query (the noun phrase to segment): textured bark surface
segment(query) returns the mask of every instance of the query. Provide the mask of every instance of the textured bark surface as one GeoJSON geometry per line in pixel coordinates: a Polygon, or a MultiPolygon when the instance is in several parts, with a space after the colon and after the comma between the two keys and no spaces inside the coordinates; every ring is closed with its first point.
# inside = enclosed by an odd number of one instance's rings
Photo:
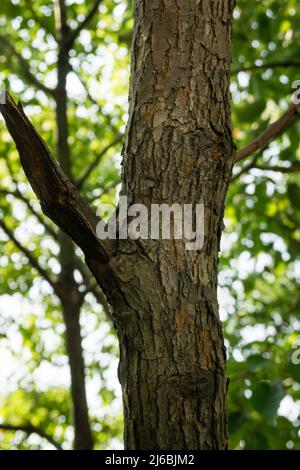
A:
{"type": "Polygon", "coordinates": [[[95,231],[97,220],[74,186],[58,167],[44,144],[20,109],[11,101],[1,109],[11,133],[17,145],[26,174],[41,202],[43,209],[84,251],[87,263],[112,305],[120,343],[119,377],[122,385],[125,417],[125,448],[130,449],[225,449],[227,444],[226,401],[226,360],[217,300],[217,276],[219,244],[223,223],[224,204],[235,152],[231,134],[230,117],[229,73],[231,57],[231,18],[234,0],[136,0],[130,99],[130,113],[124,150],[122,193],[128,196],[129,203],[158,204],[205,204],[205,232],[204,245],[201,251],[186,251],[184,240],[125,240],[98,242],[95,231]]]}
{"type": "Polygon", "coordinates": [[[225,449],[227,444],[225,354],[217,301],[217,272],[219,241],[222,228],[224,201],[230,176],[234,151],[231,134],[230,118],[229,71],[231,59],[231,27],[232,1],[161,0],[145,1],[136,2],[130,98],[130,115],[125,146],[122,193],[127,195],[130,203],[143,203],[148,206],[152,203],[203,203],[205,207],[205,244],[200,252],[186,251],[182,241],[142,241],[132,244],[120,241],[118,253],[109,264],[118,277],[119,289],[112,299],[116,312],[121,354],[120,367],[120,379],[123,390],[125,414],[125,445],[129,449],[225,449]]]}

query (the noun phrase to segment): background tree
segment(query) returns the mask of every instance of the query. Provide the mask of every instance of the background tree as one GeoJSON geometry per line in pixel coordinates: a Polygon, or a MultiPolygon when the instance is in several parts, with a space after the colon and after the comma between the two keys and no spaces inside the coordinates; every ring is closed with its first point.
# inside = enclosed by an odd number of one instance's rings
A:
{"type": "MultiPolygon", "coordinates": [[[[227,227],[220,276],[222,317],[226,318],[225,331],[228,340],[229,364],[228,371],[231,381],[229,428],[231,437],[230,446],[250,448],[286,448],[297,447],[298,418],[299,368],[291,363],[290,357],[299,326],[297,322],[298,306],[297,230],[298,184],[298,124],[293,123],[276,142],[242,162],[234,175],[228,198],[225,222],[227,227]]],[[[240,0],[235,11],[234,36],[234,62],[232,68],[232,90],[234,101],[234,135],[240,148],[258,135],[285,110],[291,94],[291,83],[297,77],[298,59],[297,38],[299,34],[297,11],[298,2],[254,2],[250,5],[240,0]],[[248,20],[249,30],[244,28],[248,20]]],[[[28,406],[31,412],[32,419],[43,432],[58,436],[59,443],[66,441],[65,424],[54,424],[55,417],[44,410],[60,410],[57,414],[69,425],[68,403],[66,394],[49,390],[36,398],[33,387],[26,383],[27,393],[16,392],[8,396],[4,405],[3,417],[23,426],[22,445],[31,445],[23,436],[33,430],[33,424],[24,423],[24,417],[28,418],[28,406]],[[62,404],[53,406],[53,400],[59,397],[62,404]]],[[[18,326],[24,341],[35,353],[35,359],[27,360],[29,365],[42,364],[46,351],[39,352],[43,328],[31,314],[31,323],[18,326]]],[[[21,288],[22,277],[16,275],[16,268],[31,284],[32,272],[24,262],[20,270],[17,258],[10,258],[8,266],[3,266],[4,275],[3,292],[27,292],[26,287],[21,288]]],[[[101,27],[92,29],[94,48],[100,37],[105,44],[130,39],[130,24],[125,16],[120,32],[103,31],[103,21],[109,23],[114,16],[102,13],[93,24],[102,19],[101,27]]],[[[42,103],[48,123],[43,133],[53,150],[54,146],[52,116],[49,117],[49,102],[40,94],[29,99],[31,107],[26,107],[26,113],[36,111],[37,127],[42,130],[42,103]]],[[[3,78],[9,74],[12,88],[22,85],[10,72],[15,69],[19,78],[36,80],[36,74],[21,73],[25,64],[29,62],[31,71],[37,64],[31,59],[24,62],[10,51],[8,56],[6,46],[3,78]]],[[[15,188],[32,197],[18,168],[18,159],[14,151],[9,153],[10,143],[5,143],[3,150],[10,158],[13,166],[5,190],[10,191],[15,188]]],[[[22,216],[10,207],[9,195],[4,202],[6,235],[10,237],[14,245],[5,243],[7,253],[20,248],[14,231],[15,221],[22,216]]],[[[96,124],[89,125],[69,102],[72,125],[70,136],[86,137],[83,127],[93,133],[96,124]]],[[[82,154],[88,156],[86,140],[71,146],[74,166],[82,163],[82,167],[77,169],[79,177],[83,172],[82,154]]],[[[44,304],[52,321],[45,328],[51,329],[57,308],[52,294],[42,290],[44,304]]],[[[28,10],[24,10],[21,4],[11,10],[13,19],[28,15],[26,22],[32,20],[28,10]]],[[[80,14],[80,8],[84,8],[83,15],[89,12],[86,1],[84,6],[76,5],[76,11],[68,8],[70,23],[80,14]]],[[[89,139],[105,135],[105,143],[109,144],[106,120],[89,139]]],[[[100,195],[91,174],[90,186],[86,183],[87,198],[100,195]]],[[[48,23],[53,22],[54,15],[49,2],[50,9],[45,19],[45,9],[35,11],[48,23]]],[[[53,267],[53,255],[49,252],[49,259],[43,260],[43,268],[53,267]]],[[[41,244],[36,241],[34,250],[40,262],[46,251],[38,252],[41,244]]],[[[16,23],[10,28],[6,20],[7,38],[17,32],[16,23]]],[[[34,52],[44,62],[45,52],[38,46],[34,52]]],[[[109,173],[101,168],[100,178],[108,177],[105,183],[111,184],[109,173]]],[[[26,57],[23,34],[18,50],[26,57]]],[[[37,235],[23,241],[33,251],[32,239],[38,239],[37,235]]],[[[122,116],[124,111],[121,106],[113,108],[113,113],[122,116]]],[[[86,66],[81,76],[90,81],[86,66]]],[[[12,434],[5,431],[4,446],[12,434]]],[[[6,423],[6,428],[14,432],[13,424],[6,423]]],[[[102,432],[100,435],[104,444],[107,438],[102,432]]],[[[125,52],[123,42],[117,50],[125,52]]],[[[4,336],[9,325],[3,324],[4,336]]],[[[99,175],[96,162],[94,175],[99,175]]],[[[30,253],[22,251],[27,260],[30,253]]],[[[46,72],[51,75],[51,63],[46,72]]],[[[36,31],[29,24],[32,35],[36,31]]],[[[96,370],[95,363],[88,370],[96,370]]],[[[19,95],[26,94],[16,88],[19,95]]],[[[97,114],[97,124],[102,115],[97,114]]],[[[13,45],[18,45],[14,36],[13,45]]],[[[116,134],[112,131],[112,142],[116,134]]],[[[26,103],[28,96],[21,99],[26,103]]],[[[110,189],[111,198],[115,193],[110,189]]],[[[11,2],[5,2],[11,8],[11,2]]]]}
{"type": "MultiPolygon", "coordinates": [[[[17,292],[31,301],[43,304],[38,316],[30,310],[27,315],[6,318],[8,331],[3,324],[3,337],[13,334],[17,326],[22,336],[23,351],[17,352],[20,357],[26,351],[29,370],[25,375],[43,368],[48,361],[65,368],[65,347],[71,374],[71,395],[73,412],[71,420],[66,390],[49,387],[40,397],[34,377],[24,386],[24,376],[17,378],[22,390],[8,396],[3,406],[5,425],[34,429],[40,434],[48,432],[58,434],[58,443],[64,440],[67,427],[74,423],[74,449],[89,448],[93,446],[92,428],[101,432],[99,445],[104,445],[120,428],[118,419],[111,423],[111,431],[103,436],[102,429],[110,420],[98,423],[99,417],[90,424],[85,387],[85,374],[101,382],[100,389],[103,406],[115,397],[113,390],[107,388],[103,376],[108,362],[105,357],[114,346],[114,333],[111,328],[110,307],[71,239],[43,217],[23,174],[15,151],[6,135],[2,132],[4,138],[2,142],[1,227],[4,233],[2,264],[6,282],[2,282],[2,293],[13,294],[17,292]],[[81,344],[80,311],[84,316],[84,336],[96,334],[102,345],[99,351],[92,347],[86,371],[81,344]],[[47,332],[52,333],[53,345],[45,346],[47,332]],[[53,411],[38,415],[40,406],[53,411]],[[65,346],[60,341],[64,327],[65,346]],[[107,334],[101,340],[101,330],[107,334]]],[[[107,203],[114,200],[115,188],[119,178],[115,166],[120,148],[120,139],[125,113],[117,98],[112,97],[110,107],[101,97],[102,91],[122,90],[123,84],[116,81],[116,61],[126,69],[127,59],[126,49],[120,46],[114,57],[105,65],[105,54],[115,45],[116,35],[110,25],[112,18],[119,29],[127,19],[115,10],[116,6],[124,12],[126,5],[112,2],[101,9],[102,29],[97,29],[100,1],[88,1],[74,9],[63,1],[51,2],[3,1],[1,5],[1,21],[0,52],[3,60],[2,77],[11,91],[16,91],[27,107],[31,118],[38,121],[61,166],[69,177],[73,179],[92,205],[103,198],[107,203]],[[98,84],[104,74],[109,74],[111,84],[106,80],[101,89],[98,84]],[[106,42],[108,48],[100,61],[96,58],[106,42]]],[[[126,75],[123,86],[126,90],[126,75]]]]}

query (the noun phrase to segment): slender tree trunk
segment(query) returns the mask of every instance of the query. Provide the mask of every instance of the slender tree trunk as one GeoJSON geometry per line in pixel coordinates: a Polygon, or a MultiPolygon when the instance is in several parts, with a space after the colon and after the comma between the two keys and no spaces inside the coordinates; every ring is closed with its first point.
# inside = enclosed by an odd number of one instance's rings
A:
{"type": "MultiPolygon", "coordinates": [[[[93,448],[93,440],[90,427],[86,393],[84,363],[80,323],[80,312],[82,304],[82,296],[78,291],[78,287],[74,279],[75,261],[75,247],[71,238],[61,230],[59,236],[60,253],[59,257],[61,269],[59,280],[63,294],[62,303],[63,315],[66,327],[65,338],[71,377],[71,393],[73,410],[74,430],[74,450],[88,450],[93,448]]],[[[64,0],[59,0],[58,30],[60,39],[57,69],[57,85],[55,93],[56,112],[57,152],[57,158],[64,173],[72,180],[72,168],[68,140],[69,134],[67,108],[68,104],[66,83],[69,66],[69,55],[64,43],[68,33],[64,0]]]]}
{"type": "Polygon", "coordinates": [[[85,377],[83,353],[81,342],[80,314],[81,300],[74,290],[70,295],[66,296],[66,303],[63,303],[63,312],[66,329],[65,333],[66,345],[71,375],[71,391],[73,407],[74,423],[74,429],[75,433],[74,440],[74,450],[89,450],[93,448],[93,444],[88,417],[88,410],[85,387],[85,377]]]}
{"type": "Polygon", "coordinates": [[[226,449],[227,443],[225,352],[217,300],[217,272],[220,237],[223,226],[223,207],[232,167],[231,160],[234,153],[230,120],[229,71],[231,59],[231,19],[233,0],[200,1],[141,0],[136,3],[129,120],[124,158],[122,193],[127,195],[130,203],[142,203],[149,207],[153,203],[178,204],[201,203],[205,205],[205,239],[202,251],[186,251],[183,241],[140,241],[134,245],[120,241],[118,253],[109,264],[118,276],[118,289],[110,292],[115,311],[120,344],[120,365],[119,372],[123,393],[125,416],[125,445],[127,449],[226,449]]]}

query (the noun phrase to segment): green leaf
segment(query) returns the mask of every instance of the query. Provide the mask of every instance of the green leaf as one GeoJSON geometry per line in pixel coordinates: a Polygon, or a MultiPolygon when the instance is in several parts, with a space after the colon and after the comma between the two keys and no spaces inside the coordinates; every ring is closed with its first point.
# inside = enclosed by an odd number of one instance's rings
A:
{"type": "Polygon", "coordinates": [[[254,388],[252,397],[251,398],[251,402],[255,410],[259,413],[267,418],[268,420],[273,421],[277,415],[277,411],[280,403],[284,396],[285,396],[285,392],[281,381],[279,380],[272,382],[265,380],[261,380],[263,381],[258,382],[254,388]]]}

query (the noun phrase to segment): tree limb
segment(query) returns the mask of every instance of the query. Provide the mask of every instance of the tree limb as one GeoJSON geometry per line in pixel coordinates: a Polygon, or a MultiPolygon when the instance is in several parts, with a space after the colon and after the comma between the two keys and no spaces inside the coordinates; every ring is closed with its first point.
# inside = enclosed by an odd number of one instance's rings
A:
{"type": "Polygon", "coordinates": [[[122,140],[122,135],[120,134],[101,151],[95,158],[91,164],[82,175],[76,183],[77,189],[81,189],[83,185],[86,180],[97,166],[110,148],[114,146],[122,140]]]}
{"type": "Polygon", "coordinates": [[[86,198],[89,203],[93,203],[94,202],[98,199],[100,199],[103,195],[107,194],[110,190],[115,188],[120,184],[120,180],[115,180],[117,181],[113,181],[106,186],[101,190],[100,194],[95,195],[90,197],[86,197],[86,198]]]}
{"type": "Polygon", "coordinates": [[[278,120],[273,123],[259,136],[253,141],[245,147],[239,150],[236,154],[234,161],[236,163],[251,155],[255,152],[260,149],[273,140],[289,125],[296,117],[298,113],[300,105],[298,104],[292,104],[288,109],[278,120]]]}
{"type": "Polygon", "coordinates": [[[26,425],[21,425],[17,426],[4,423],[0,423],[0,429],[7,431],[12,431],[14,432],[21,431],[27,434],[27,435],[36,434],[45,439],[51,444],[58,450],[63,450],[62,446],[51,436],[47,433],[38,427],[34,426],[30,424],[26,425]]]}
{"type": "Polygon", "coordinates": [[[82,276],[83,280],[85,284],[85,289],[84,296],[89,292],[93,294],[98,303],[102,305],[104,311],[107,317],[112,324],[114,324],[112,309],[109,304],[104,293],[101,288],[98,284],[94,276],[86,264],[82,262],[80,258],[76,256],[76,267],[80,272],[82,276]]]}
{"type": "Polygon", "coordinates": [[[41,90],[48,95],[54,96],[54,89],[48,87],[38,80],[34,74],[31,71],[26,60],[23,57],[14,47],[7,39],[7,38],[0,34],[0,40],[2,44],[4,50],[6,50],[10,54],[16,58],[20,66],[23,71],[24,75],[28,81],[30,83],[40,90],[41,90]]]}
{"type": "Polygon", "coordinates": [[[22,245],[16,238],[12,231],[7,226],[3,219],[0,219],[0,226],[4,232],[8,237],[21,252],[25,255],[32,267],[36,269],[39,274],[48,282],[53,289],[56,294],[60,296],[60,291],[59,291],[57,283],[52,279],[45,269],[42,268],[36,259],[27,248],[22,245]]]}
{"type": "Polygon", "coordinates": [[[288,167],[277,165],[272,166],[266,165],[260,164],[262,165],[256,164],[256,163],[258,159],[261,155],[259,152],[252,161],[241,169],[237,174],[233,175],[230,181],[231,183],[238,179],[244,174],[253,169],[257,169],[263,171],[279,172],[283,174],[297,173],[300,172],[300,163],[298,164],[291,165],[288,167]]]}
{"type": "Polygon", "coordinates": [[[296,67],[300,67],[300,61],[298,60],[291,59],[289,60],[280,60],[267,63],[262,63],[264,64],[258,65],[254,64],[249,66],[242,66],[239,68],[232,70],[231,75],[235,75],[241,72],[246,72],[265,69],[282,68],[296,67]]]}
{"type": "Polygon", "coordinates": [[[15,191],[11,191],[4,189],[0,188],[0,194],[9,195],[14,197],[22,201],[27,207],[31,213],[35,216],[38,221],[53,238],[57,240],[58,236],[54,229],[49,225],[48,225],[38,212],[36,212],[29,200],[17,189],[15,191]]]}
{"type": "Polygon", "coordinates": [[[79,81],[84,89],[87,96],[87,97],[93,105],[98,106],[96,107],[99,108],[100,111],[100,107],[96,100],[94,99],[88,89],[88,87],[78,71],[76,71],[74,67],[70,64],[70,71],[72,71],[77,77],[79,81]]]}
{"type": "Polygon", "coordinates": [[[40,16],[36,13],[32,4],[33,3],[32,0],[24,0],[24,2],[29,10],[32,16],[32,19],[47,33],[51,34],[54,39],[56,40],[56,37],[55,32],[51,31],[48,27],[43,21],[40,16]]]}
{"type": "Polygon", "coordinates": [[[18,107],[7,92],[6,94],[6,103],[0,106],[0,110],[6,122],[7,127],[16,144],[24,171],[35,193],[40,201],[43,212],[57,225],[70,236],[89,258],[96,259],[98,263],[107,264],[112,248],[111,240],[100,241],[96,234],[96,227],[99,219],[81,196],[79,192],[52,156],[50,151],[25,114],[20,103],[18,107]]]}
{"type": "Polygon", "coordinates": [[[264,171],[268,171],[279,172],[287,174],[292,173],[296,173],[300,172],[300,164],[296,165],[292,165],[288,167],[284,167],[279,165],[270,166],[266,165],[255,165],[253,168],[264,171]]]}
{"type": "Polygon", "coordinates": [[[58,235],[54,229],[49,225],[45,221],[38,212],[36,212],[31,203],[29,199],[26,198],[18,188],[18,182],[15,177],[12,167],[10,163],[9,158],[6,158],[5,161],[11,179],[16,189],[13,191],[9,191],[0,187],[0,193],[7,195],[10,195],[21,200],[25,203],[29,210],[37,219],[44,227],[49,234],[57,241],[58,235]]]}
{"type": "Polygon", "coordinates": [[[242,175],[246,173],[252,169],[255,168],[255,165],[258,159],[261,155],[261,154],[259,151],[250,162],[246,165],[241,168],[236,174],[231,177],[230,182],[231,183],[239,179],[242,175]]]}
{"type": "MultiPolygon", "coordinates": [[[[74,66],[71,64],[69,64],[70,70],[70,72],[73,72],[76,76],[84,89],[87,97],[90,102],[95,106],[96,106],[98,110],[98,114],[100,114],[105,118],[104,121],[103,125],[107,127],[109,129],[113,131],[111,132],[118,134],[118,132],[114,126],[111,123],[107,115],[104,114],[102,109],[100,105],[97,101],[91,94],[89,90],[87,85],[84,80],[81,76],[79,70],[76,70],[74,66]]],[[[112,146],[113,145],[118,141],[119,141],[119,137],[117,137],[116,141],[112,142],[112,146]]],[[[120,134],[120,138],[121,140],[121,136],[120,134]]]]}
{"type": "Polygon", "coordinates": [[[67,49],[70,50],[72,47],[76,39],[79,35],[82,30],[87,26],[97,12],[99,6],[102,0],[95,0],[93,5],[82,22],[78,24],[77,28],[75,30],[71,31],[67,40],[65,44],[67,49]]]}

